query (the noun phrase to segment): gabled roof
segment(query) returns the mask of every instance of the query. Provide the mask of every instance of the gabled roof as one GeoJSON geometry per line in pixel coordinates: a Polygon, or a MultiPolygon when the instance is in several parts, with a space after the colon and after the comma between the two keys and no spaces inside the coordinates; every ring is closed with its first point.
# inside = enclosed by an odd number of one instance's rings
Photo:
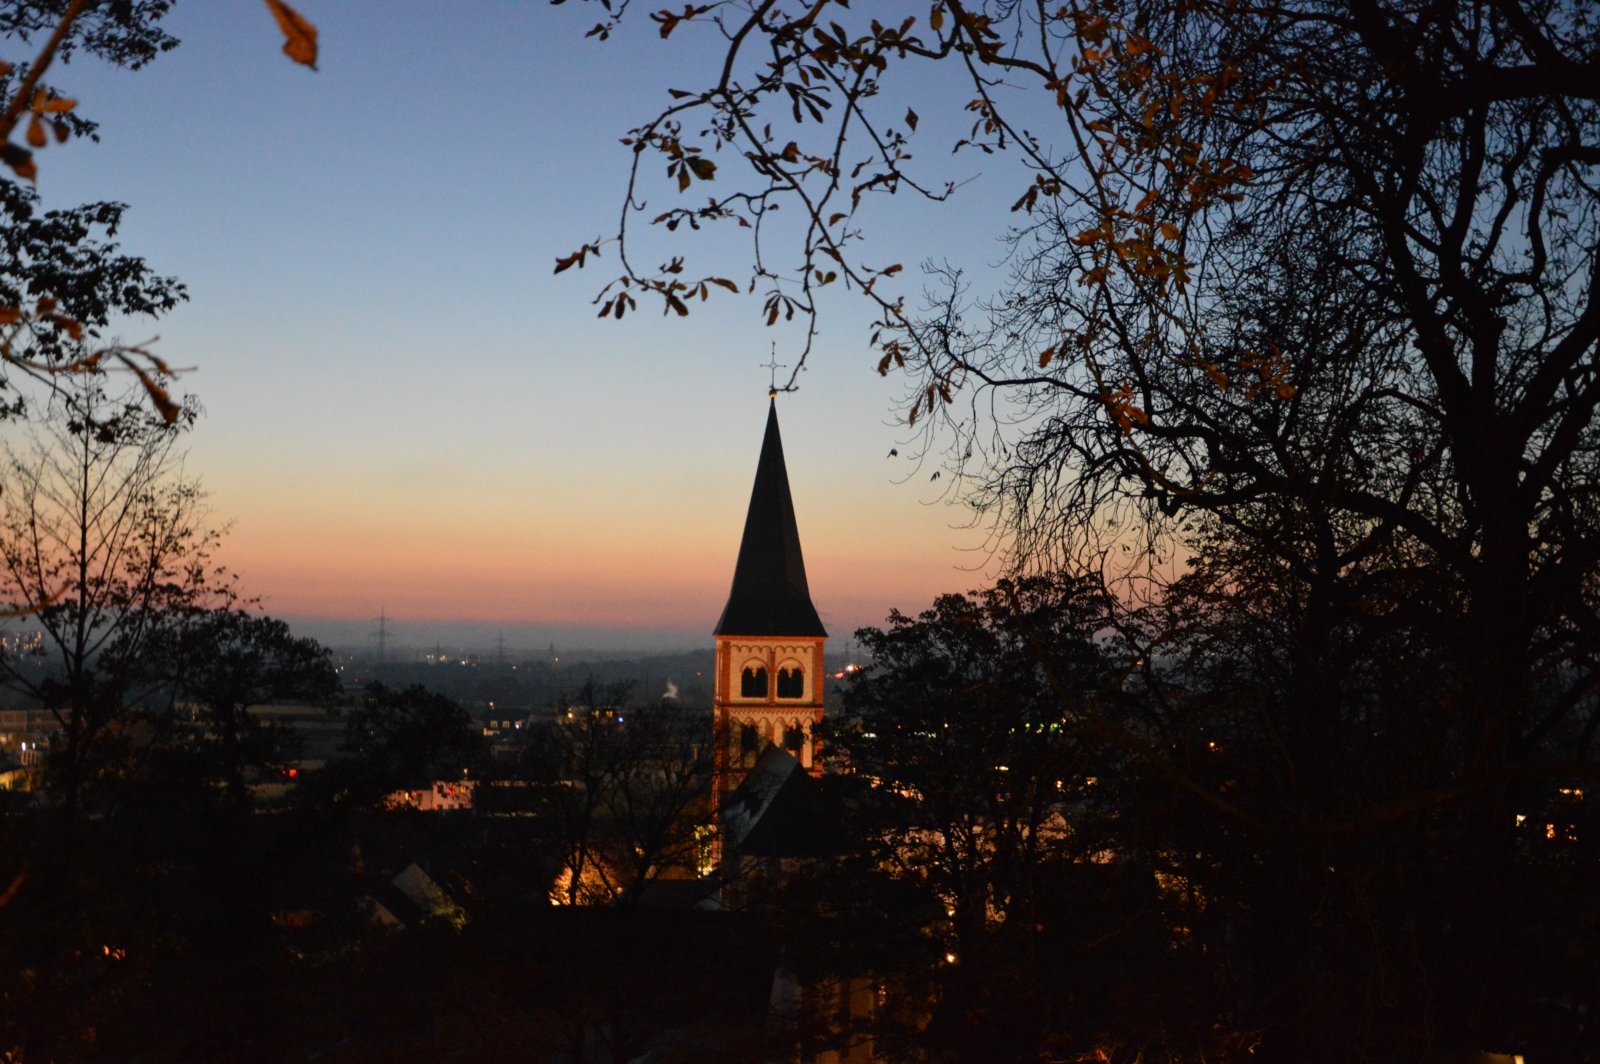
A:
{"type": "Polygon", "coordinates": [[[849,847],[841,828],[837,809],[825,798],[816,779],[812,778],[792,755],[769,742],[739,787],[729,796],[721,810],[726,843],[736,854],[755,857],[836,857],[849,847]]]}
{"type": "Polygon", "coordinates": [[[795,516],[788,483],[774,400],[771,404],[730,595],[714,635],[823,636],[827,634],[810,599],[795,516]]]}

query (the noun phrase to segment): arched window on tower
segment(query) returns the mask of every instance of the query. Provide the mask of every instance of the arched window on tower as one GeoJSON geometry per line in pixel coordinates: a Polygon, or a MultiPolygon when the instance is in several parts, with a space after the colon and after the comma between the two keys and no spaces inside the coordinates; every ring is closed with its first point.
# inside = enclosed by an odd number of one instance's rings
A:
{"type": "Polygon", "coordinates": [[[797,665],[786,665],[778,671],[776,694],[778,698],[789,699],[801,699],[804,695],[804,677],[802,669],[797,665]]]}
{"type": "Polygon", "coordinates": [[[763,745],[761,731],[754,723],[744,723],[739,727],[738,742],[738,752],[735,758],[735,764],[745,769],[754,768],[759,751],[763,745]]]}
{"type": "Polygon", "coordinates": [[[747,665],[742,672],[741,685],[741,697],[766,697],[768,690],[768,674],[765,667],[757,665],[747,665]]]}
{"type": "MultiPolygon", "coordinates": [[[[796,722],[785,728],[783,739],[785,748],[792,753],[798,754],[804,745],[805,739],[804,729],[796,722]]],[[[780,686],[782,681],[780,673],[780,686]]]]}

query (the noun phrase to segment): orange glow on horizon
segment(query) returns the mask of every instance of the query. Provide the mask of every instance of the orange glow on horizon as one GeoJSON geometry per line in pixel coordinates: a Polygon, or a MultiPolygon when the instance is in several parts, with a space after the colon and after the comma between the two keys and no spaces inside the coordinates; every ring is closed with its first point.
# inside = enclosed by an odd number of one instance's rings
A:
{"type": "MultiPolygon", "coordinates": [[[[710,630],[725,604],[735,565],[758,441],[752,440],[748,471],[685,476],[651,475],[636,485],[599,475],[578,483],[554,476],[510,483],[470,464],[457,478],[435,476],[404,485],[381,477],[334,486],[324,479],[293,490],[290,474],[280,466],[250,478],[251,490],[212,496],[216,510],[235,518],[217,559],[240,574],[241,588],[273,614],[351,620],[370,618],[382,608],[394,616],[425,620],[710,630]]],[[[889,499],[908,519],[887,522],[880,490],[821,488],[796,473],[805,462],[798,453],[789,460],[813,601],[834,639],[846,638],[861,625],[881,624],[891,608],[923,610],[938,594],[983,586],[985,556],[958,551],[959,534],[909,494],[889,499]]]]}
{"type": "MultiPolygon", "coordinates": [[[[382,606],[392,615],[425,620],[468,620],[505,623],[555,623],[584,626],[705,628],[708,632],[723,608],[731,581],[734,557],[636,543],[629,549],[570,551],[552,548],[508,550],[502,543],[433,543],[411,536],[389,544],[368,540],[365,549],[343,538],[332,538],[324,549],[312,551],[287,540],[235,535],[225,542],[220,560],[240,573],[243,591],[261,598],[269,613],[342,619],[367,618],[382,606]]],[[[892,607],[912,612],[926,607],[937,594],[982,585],[982,574],[876,558],[844,557],[820,552],[807,568],[813,599],[833,638],[847,638],[857,626],[881,623],[892,607]]]]}

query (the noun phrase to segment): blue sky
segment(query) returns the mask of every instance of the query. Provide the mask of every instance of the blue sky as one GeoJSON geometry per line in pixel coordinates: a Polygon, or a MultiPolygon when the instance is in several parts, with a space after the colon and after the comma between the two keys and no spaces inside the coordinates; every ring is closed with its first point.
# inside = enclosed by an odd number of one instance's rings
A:
{"type": "MultiPolygon", "coordinates": [[[[629,154],[618,139],[706,66],[716,42],[706,35],[661,42],[639,8],[620,36],[602,44],[582,37],[599,12],[586,6],[464,0],[453,4],[299,2],[321,33],[319,72],[292,66],[264,7],[242,1],[179,4],[167,24],[184,45],[136,74],[81,60],[53,72],[52,82],[102,125],[102,143],[53,146],[41,154],[39,188],[48,206],[108,197],[131,204],[119,241],[190,286],[191,302],[161,322],[123,324],[123,340],[149,339],[171,364],[199,367],[182,381],[208,412],[191,445],[189,468],[205,480],[216,516],[232,523],[227,558],[274,613],[358,618],[385,611],[426,641],[429,618],[508,624],[709,632],[726,594],[764,418],[768,345],[792,363],[799,332],[762,326],[755,297],[721,299],[681,321],[646,312],[622,323],[596,321],[590,300],[616,261],[553,276],[555,257],[615,228],[629,154]]],[[[923,470],[886,455],[908,437],[892,408],[898,383],[876,376],[862,309],[842,298],[831,306],[799,393],[780,397],[780,413],[814,596],[835,634],[984,582],[982,543],[923,470]]],[[[939,163],[968,185],[938,214],[893,203],[869,221],[874,261],[907,263],[905,291],[917,297],[916,263],[931,255],[980,269],[995,263],[1015,186],[982,174],[983,156],[939,163]]],[[[744,246],[709,235],[702,252],[731,271],[746,260],[744,246]]],[[[906,101],[933,115],[940,82],[910,80],[906,101]]],[[[932,119],[922,127],[928,153],[948,153],[946,141],[932,119]]]]}

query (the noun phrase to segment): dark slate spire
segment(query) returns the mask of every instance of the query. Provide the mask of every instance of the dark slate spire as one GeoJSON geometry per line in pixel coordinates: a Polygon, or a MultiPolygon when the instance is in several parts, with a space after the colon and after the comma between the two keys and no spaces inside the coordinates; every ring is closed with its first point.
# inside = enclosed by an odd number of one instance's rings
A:
{"type": "Polygon", "coordinates": [[[826,632],[810,600],[793,505],[791,499],[774,401],[771,405],[729,599],[713,634],[718,635],[791,636],[826,636],[826,632]]]}

